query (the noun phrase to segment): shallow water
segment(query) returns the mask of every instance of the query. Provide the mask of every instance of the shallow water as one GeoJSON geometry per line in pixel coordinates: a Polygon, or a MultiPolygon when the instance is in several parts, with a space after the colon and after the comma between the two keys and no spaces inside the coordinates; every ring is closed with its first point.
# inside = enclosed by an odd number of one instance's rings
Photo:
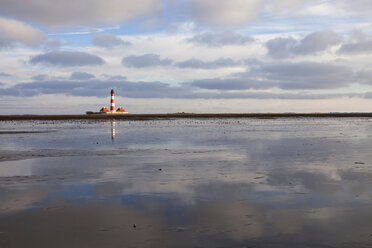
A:
{"type": "Polygon", "coordinates": [[[366,118],[334,119],[284,118],[271,120],[253,119],[218,119],[200,120],[194,119],[147,121],[32,121],[0,122],[0,247],[372,247],[372,119],[366,118]]]}

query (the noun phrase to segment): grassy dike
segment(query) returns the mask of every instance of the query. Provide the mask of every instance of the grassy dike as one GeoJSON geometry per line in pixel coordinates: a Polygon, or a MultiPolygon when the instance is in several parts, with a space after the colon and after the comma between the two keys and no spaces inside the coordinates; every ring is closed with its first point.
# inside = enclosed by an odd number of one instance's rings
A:
{"type": "Polygon", "coordinates": [[[167,119],[182,118],[197,119],[220,118],[257,118],[264,119],[287,118],[349,118],[368,117],[372,117],[372,113],[207,113],[170,113],[166,114],[94,114],[72,115],[0,115],[0,121],[17,120],[63,120],[86,119],[98,119],[96,120],[105,119],[139,120],[167,119]]]}

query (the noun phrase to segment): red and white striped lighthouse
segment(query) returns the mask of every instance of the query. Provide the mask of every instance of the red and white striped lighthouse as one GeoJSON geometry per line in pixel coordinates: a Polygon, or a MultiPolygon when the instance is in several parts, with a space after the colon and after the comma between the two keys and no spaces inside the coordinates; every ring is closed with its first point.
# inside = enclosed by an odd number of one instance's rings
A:
{"type": "Polygon", "coordinates": [[[112,88],[111,93],[111,103],[110,112],[116,112],[115,108],[114,95],[114,91],[112,88]]]}

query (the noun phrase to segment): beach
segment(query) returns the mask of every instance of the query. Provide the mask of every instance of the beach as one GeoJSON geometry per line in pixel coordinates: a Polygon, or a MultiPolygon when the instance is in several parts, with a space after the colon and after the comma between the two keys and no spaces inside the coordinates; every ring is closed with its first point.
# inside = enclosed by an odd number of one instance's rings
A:
{"type": "Polygon", "coordinates": [[[288,114],[258,114],[235,116],[229,114],[217,116],[180,113],[171,115],[129,115],[114,118],[101,115],[30,117],[1,116],[0,128],[0,247],[233,247],[372,247],[372,119],[370,114],[323,114],[296,115],[288,114]]]}

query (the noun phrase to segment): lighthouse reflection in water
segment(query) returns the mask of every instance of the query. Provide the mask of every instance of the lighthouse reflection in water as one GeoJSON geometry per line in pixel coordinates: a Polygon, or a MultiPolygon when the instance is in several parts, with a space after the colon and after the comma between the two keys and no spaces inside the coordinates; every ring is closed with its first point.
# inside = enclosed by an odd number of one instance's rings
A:
{"type": "Polygon", "coordinates": [[[111,122],[111,137],[113,144],[115,140],[115,128],[116,122],[115,124],[115,119],[112,119],[111,122]]]}

